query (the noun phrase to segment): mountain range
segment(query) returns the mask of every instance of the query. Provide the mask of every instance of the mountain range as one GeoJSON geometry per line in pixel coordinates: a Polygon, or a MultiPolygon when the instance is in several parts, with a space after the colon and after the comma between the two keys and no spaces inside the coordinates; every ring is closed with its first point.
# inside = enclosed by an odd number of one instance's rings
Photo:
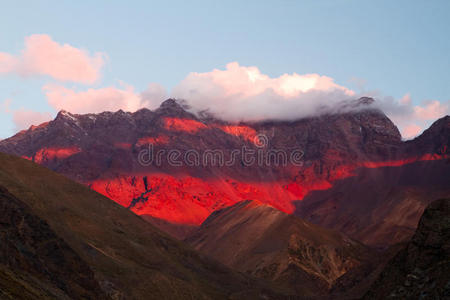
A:
{"type": "Polygon", "coordinates": [[[397,242],[410,237],[424,207],[433,197],[418,204],[405,196],[406,192],[429,194],[414,183],[412,177],[426,171],[426,178],[436,178],[439,182],[431,189],[442,197],[450,194],[445,178],[449,170],[446,161],[449,157],[447,146],[450,141],[450,116],[437,121],[417,139],[404,142],[397,128],[383,113],[372,106],[374,100],[368,97],[346,103],[341,113],[326,114],[290,122],[270,121],[232,124],[204,115],[198,116],[189,112],[189,108],[178,101],[169,99],[154,111],[142,109],[134,113],[124,112],[76,115],[61,111],[53,121],[32,127],[0,142],[0,151],[20,156],[32,160],[85,185],[124,206],[164,229],[181,238],[198,226],[214,211],[244,200],[258,200],[286,213],[298,215],[320,225],[333,228],[337,226],[349,235],[359,239],[363,234],[371,244],[385,244],[390,242],[380,232],[378,237],[364,224],[336,224],[349,221],[362,222],[367,219],[365,212],[378,214],[375,219],[386,219],[391,210],[381,209],[367,194],[362,200],[356,193],[351,193],[355,200],[340,202],[339,209],[346,212],[346,217],[336,214],[331,217],[340,220],[326,220],[319,216],[336,207],[337,199],[331,198],[326,193],[347,195],[345,189],[354,190],[353,180],[364,190],[359,182],[368,182],[374,189],[398,198],[392,201],[399,211],[415,205],[417,212],[402,224],[385,223],[382,231],[387,232],[394,226],[403,226],[402,233],[391,242],[397,242]],[[416,185],[416,191],[399,190],[396,180],[388,180],[383,172],[397,173],[390,176],[406,176],[404,185],[416,185]],[[233,151],[254,151],[248,163],[243,156],[233,156],[233,151]],[[170,151],[179,153],[175,163],[169,161],[170,151]],[[142,161],[142,154],[151,153],[153,161],[142,161]],[[204,155],[209,152],[218,151],[219,157],[204,155]],[[291,163],[292,154],[297,154],[297,162],[291,163]]]}
{"type": "Polygon", "coordinates": [[[340,110],[293,121],[271,120],[231,123],[213,117],[207,113],[194,114],[184,102],[169,98],[157,110],[142,109],[133,113],[120,111],[80,115],[61,110],[54,120],[28,129],[0,142],[0,170],[1,228],[0,295],[4,298],[17,298],[23,289],[23,299],[47,298],[76,299],[185,299],[329,299],[381,299],[387,297],[414,297],[422,295],[417,285],[427,286],[426,297],[433,297],[432,286],[439,286],[438,295],[447,294],[447,277],[441,276],[447,269],[448,200],[433,200],[450,198],[450,157],[447,147],[450,142],[450,116],[441,118],[414,140],[403,141],[397,128],[383,112],[375,108],[373,99],[366,97],[342,103],[340,110]]]}

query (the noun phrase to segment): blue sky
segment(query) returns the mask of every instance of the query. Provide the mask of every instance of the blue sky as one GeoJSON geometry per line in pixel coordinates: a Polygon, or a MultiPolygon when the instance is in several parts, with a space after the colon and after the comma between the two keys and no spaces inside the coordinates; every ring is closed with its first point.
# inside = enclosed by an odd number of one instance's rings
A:
{"type": "MultiPolygon", "coordinates": [[[[236,61],[242,66],[256,66],[262,73],[274,78],[286,73],[308,74],[313,73],[329,76],[338,84],[359,92],[363,81],[363,90],[377,91],[382,95],[400,99],[409,93],[413,106],[432,100],[445,104],[450,100],[450,1],[373,1],[332,0],[328,1],[79,1],[10,1],[3,3],[0,12],[0,52],[17,56],[24,47],[24,39],[34,34],[49,35],[53,41],[89,51],[92,56],[96,51],[106,54],[105,64],[101,70],[101,78],[93,84],[65,81],[57,84],[78,90],[95,89],[111,86],[132,85],[137,92],[144,91],[151,82],[160,84],[170,91],[191,72],[209,72],[215,68],[224,69],[227,63],[236,61]]],[[[17,128],[13,121],[13,111],[20,109],[55,113],[55,108],[48,104],[42,86],[56,82],[51,76],[23,76],[11,73],[0,74],[0,102],[9,99],[9,108],[1,110],[0,139],[12,135],[17,128]]]]}

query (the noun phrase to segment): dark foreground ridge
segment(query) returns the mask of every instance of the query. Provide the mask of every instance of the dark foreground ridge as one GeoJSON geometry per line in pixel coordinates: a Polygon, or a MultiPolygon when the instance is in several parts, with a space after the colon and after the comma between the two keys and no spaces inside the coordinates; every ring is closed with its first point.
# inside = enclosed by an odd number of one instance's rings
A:
{"type": "Polygon", "coordinates": [[[32,213],[29,207],[24,203],[8,192],[6,188],[0,186],[0,299],[50,299],[54,298],[63,299],[67,298],[78,299],[107,299],[106,294],[101,290],[93,272],[85,261],[66,243],[53,232],[47,223],[32,213]]]}

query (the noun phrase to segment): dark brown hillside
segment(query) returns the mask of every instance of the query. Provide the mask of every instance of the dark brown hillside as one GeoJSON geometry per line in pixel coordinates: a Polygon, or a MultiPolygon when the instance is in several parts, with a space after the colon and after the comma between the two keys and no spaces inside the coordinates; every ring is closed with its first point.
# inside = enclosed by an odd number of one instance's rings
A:
{"type": "Polygon", "coordinates": [[[258,201],[244,201],[230,207],[214,212],[186,241],[198,250],[237,270],[276,282],[289,288],[298,295],[307,296],[324,295],[335,280],[349,270],[358,266],[370,257],[371,251],[361,244],[337,232],[321,228],[291,215],[286,214],[258,201]]]}
{"type": "Polygon", "coordinates": [[[414,233],[420,218],[426,206],[434,200],[444,197],[450,197],[450,160],[445,161],[437,161],[417,162],[398,167],[365,168],[357,171],[355,176],[336,181],[330,189],[312,192],[301,201],[297,203],[296,215],[320,226],[336,229],[360,241],[369,245],[382,247],[408,241],[414,233]]]}
{"type": "Polygon", "coordinates": [[[106,294],[101,290],[92,270],[69,246],[53,232],[46,222],[42,220],[31,212],[27,205],[9,193],[4,187],[0,186],[0,299],[17,299],[21,298],[32,299],[56,298],[61,299],[107,299],[106,294]]]}

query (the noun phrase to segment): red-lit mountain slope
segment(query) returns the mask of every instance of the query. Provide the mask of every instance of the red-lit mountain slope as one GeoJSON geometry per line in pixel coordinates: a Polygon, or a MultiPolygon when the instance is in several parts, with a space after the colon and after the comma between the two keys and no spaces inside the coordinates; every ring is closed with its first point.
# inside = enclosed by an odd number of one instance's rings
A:
{"type": "Polygon", "coordinates": [[[274,281],[291,289],[292,293],[308,297],[324,295],[337,278],[366,261],[375,253],[368,249],[360,243],[353,240],[340,233],[322,228],[305,221],[295,216],[284,213],[268,205],[255,200],[240,202],[232,206],[214,212],[202,223],[201,227],[185,240],[196,249],[239,271],[274,281]]]}
{"type": "Polygon", "coordinates": [[[0,150],[30,159],[89,186],[140,215],[146,215],[175,224],[198,225],[213,211],[246,199],[257,199],[287,213],[295,212],[295,201],[300,200],[312,190],[321,190],[330,188],[335,180],[352,176],[358,167],[377,167],[387,165],[399,165],[416,161],[441,159],[444,147],[449,135],[440,140],[433,136],[403,143],[395,125],[380,111],[371,109],[371,99],[363,98],[343,105],[342,112],[288,122],[268,121],[246,124],[231,124],[208,117],[196,117],[174,100],[167,100],[155,111],[143,109],[133,113],[124,112],[76,115],[61,111],[53,121],[21,132],[10,138],[0,142],[0,150]],[[211,163],[211,150],[223,152],[223,165],[211,163]],[[153,162],[144,166],[139,160],[149,163],[148,154],[149,144],[153,145],[153,162]],[[243,151],[255,151],[244,158],[243,151]],[[170,164],[167,159],[175,157],[175,163],[170,164]]]}

